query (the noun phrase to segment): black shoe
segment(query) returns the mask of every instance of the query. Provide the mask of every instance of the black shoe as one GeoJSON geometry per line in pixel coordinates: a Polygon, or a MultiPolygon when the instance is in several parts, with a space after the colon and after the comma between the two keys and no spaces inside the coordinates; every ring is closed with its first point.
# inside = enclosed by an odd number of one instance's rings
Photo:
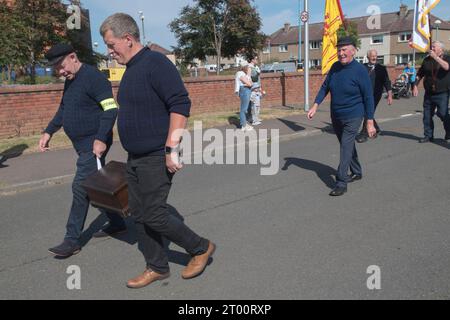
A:
{"type": "Polygon", "coordinates": [[[347,188],[345,187],[336,187],[328,194],[331,196],[340,196],[347,192],[347,188]]]}
{"type": "Polygon", "coordinates": [[[73,243],[67,240],[64,240],[61,244],[55,247],[48,249],[48,251],[56,256],[61,257],[68,257],[75,254],[80,253],[81,249],[80,245],[76,244],[73,243]]]}
{"type": "Polygon", "coordinates": [[[352,182],[357,181],[362,179],[362,175],[353,174],[349,176],[348,182],[352,182]]]}
{"type": "Polygon", "coordinates": [[[428,137],[424,137],[419,139],[419,143],[423,143],[432,142],[433,140],[433,138],[428,137]]]}
{"type": "Polygon", "coordinates": [[[105,227],[98,231],[93,234],[93,237],[96,238],[106,237],[116,235],[123,233],[124,233],[128,230],[127,229],[126,227],[120,227],[109,225],[105,227]]]}
{"type": "Polygon", "coordinates": [[[367,135],[359,135],[356,137],[356,141],[359,143],[363,143],[367,141],[368,139],[367,135]]]}

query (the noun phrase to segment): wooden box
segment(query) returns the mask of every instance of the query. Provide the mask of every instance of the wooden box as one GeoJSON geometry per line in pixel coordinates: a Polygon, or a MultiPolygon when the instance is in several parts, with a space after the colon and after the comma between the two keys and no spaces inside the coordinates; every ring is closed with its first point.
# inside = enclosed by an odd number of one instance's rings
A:
{"type": "Polygon", "coordinates": [[[96,207],[110,210],[118,213],[125,217],[130,215],[128,204],[128,190],[126,176],[126,164],[121,162],[111,161],[106,165],[95,173],[91,175],[82,183],[82,187],[87,191],[91,204],[96,207]]]}

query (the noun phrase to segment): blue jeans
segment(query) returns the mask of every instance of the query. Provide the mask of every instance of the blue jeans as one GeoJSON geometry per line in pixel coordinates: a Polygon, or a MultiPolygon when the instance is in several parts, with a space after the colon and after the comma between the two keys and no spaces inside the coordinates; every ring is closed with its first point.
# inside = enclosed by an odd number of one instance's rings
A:
{"type": "MultiPolygon", "coordinates": [[[[65,240],[78,244],[83,230],[89,206],[89,199],[87,193],[81,185],[82,182],[90,175],[97,171],[97,167],[96,156],[90,151],[88,152],[78,152],[78,157],[76,165],[77,167],[76,173],[72,185],[73,199],[69,216],[66,227],[66,231],[65,240]]],[[[125,228],[125,222],[119,214],[100,209],[101,212],[105,213],[110,221],[110,224],[116,226],[125,228]]],[[[106,152],[105,155],[100,159],[103,167],[105,160],[106,152]]]]}
{"type": "Polygon", "coordinates": [[[247,115],[249,108],[250,105],[251,89],[247,87],[241,86],[240,88],[239,95],[241,103],[240,106],[240,123],[241,127],[245,127],[247,123],[247,115]]]}
{"type": "Polygon", "coordinates": [[[342,119],[336,119],[332,118],[332,124],[336,135],[340,144],[340,161],[336,178],[336,187],[346,187],[349,178],[348,175],[349,169],[352,174],[362,175],[362,170],[359,162],[355,144],[355,139],[358,133],[359,128],[364,118],[342,119]]]}
{"type": "Polygon", "coordinates": [[[423,113],[424,136],[430,138],[434,138],[434,126],[433,117],[435,113],[443,122],[444,128],[446,133],[446,137],[450,137],[450,116],[448,111],[449,95],[449,91],[441,93],[431,95],[427,94],[424,95],[423,113]]]}

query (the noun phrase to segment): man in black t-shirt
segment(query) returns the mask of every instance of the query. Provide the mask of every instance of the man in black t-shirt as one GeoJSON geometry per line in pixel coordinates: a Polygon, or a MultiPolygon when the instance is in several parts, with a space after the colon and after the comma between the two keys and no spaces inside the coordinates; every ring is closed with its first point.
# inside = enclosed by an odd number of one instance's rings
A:
{"type": "MultiPolygon", "coordinates": [[[[81,184],[88,176],[96,172],[97,168],[97,158],[103,166],[106,155],[112,143],[112,131],[117,115],[117,106],[113,97],[111,84],[103,74],[96,68],[80,62],[72,46],[65,44],[57,44],[47,52],[46,57],[57,75],[65,78],[64,90],[61,102],[57,112],[46,128],[39,142],[40,151],[47,151],[52,135],[62,127],[72,142],[78,156],[76,173],[72,185],[73,200],[66,228],[65,240],[59,245],[48,250],[53,254],[60,257],[67,257],[77,253],[81,250],[80,239],[89,207],[89,199],[81,184]]],[[[111,235],[126,231],[126,227],[123,220],[117,213],[104,211],[110,221],[109,225],[94,235],[94,237],[111,235]]]]}
{"type": "Polygon", "coordinates": [[[418,85],[423,78],[424,82],[425,93],[423,105],[423,115],[424,137],[418,140],[421,143],[433,141],[434,135],[434,126],[433,117],[435,112],[443,122],[445,131],[445,139],[448,143],[450,139],[450,117],[448,109],[450,86],[450,57],[444,54],[444,48],[442,43],[438,41],[433,41],[429,56],[424,59],[421,67],[418,71],[416,81],[413,88],[413,96],[418,96],[418,85]]]}

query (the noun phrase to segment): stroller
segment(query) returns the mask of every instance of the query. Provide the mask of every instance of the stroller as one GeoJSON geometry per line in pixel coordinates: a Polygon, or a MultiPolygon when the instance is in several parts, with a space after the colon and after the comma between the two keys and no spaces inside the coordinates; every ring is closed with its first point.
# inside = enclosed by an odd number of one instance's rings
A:
{"type": "Polygon", "coordinates": [[[410,89],[408,76],[405,72],[399,75],[399,76],[395,81],[392,87],[393,98],[398,99],[401,97],[410,98],[411,94],[410,89]]]}

